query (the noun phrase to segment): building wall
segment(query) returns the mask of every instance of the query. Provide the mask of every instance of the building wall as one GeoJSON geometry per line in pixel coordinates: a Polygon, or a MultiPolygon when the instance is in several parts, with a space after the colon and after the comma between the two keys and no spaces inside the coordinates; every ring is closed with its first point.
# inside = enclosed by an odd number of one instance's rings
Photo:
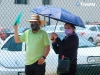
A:
{"type": "MultiPolygon", "coordinates": [[[[28,27],[30,26],[29,23],[25,22],[29,19],[30,19],[30,18],[33,13],[29,11],[32,10],[34,8],[42,5],[42,0],[29,0],[28,3],[29,4],[14,4],[14,0],[1,0],[0,7],[0,11],[1,9],[0,14],[0,26],[7,26],[12,27],[12,25],[13,25],[16,18],[20,11],[23,11],[23,14],[21,20],[21,24],[18,26],[24,26],[22,27],[26,26],[28,27]]],[[[81,17],[84,23],[87,22],[92,22],[96,21],[94,22],[100,21],[100,17],[99,19],[100,13],[100,8],[99,10],[100,6],[100,0],[51,0],[51,6],[57,7],[61,7],[73,13],[74,14],[75,14],[81,17]],[[93,3],[95,4],[90,4],[89,6],[89,3],[93,3]],[[82,2],[82,6],[81,4],[82,2]]],[[[52,20],[51,19],[51,24],[56,24],[56,21],[52,20]]],[[[63,24],[61,23],[59,22],[59,24],[63,24]]],[[[44,19],[44,17],[41,18],[44,19]]]]}
{"type": "Polygon", "coordinates": [[[19,25],[24,26],[29,26],[29,23],[25,22],[29,19],[30,19],[30,18],[33,13],[31,12],[30,11],[34,8],[40,6],[38,5],[42,5],[41,0],[34,0],[36,1],[32,0],[29,0],[28,4],[14,4],[14,0],[2,0],[1,4],[0,5],[0,11],[1,9],[0,14],[0,26],[11,26],[12,28],[12,24],[13,25],[16,18],[21,11],[23,11],[23,14],[21,18],[21,24],[19,25]]]}

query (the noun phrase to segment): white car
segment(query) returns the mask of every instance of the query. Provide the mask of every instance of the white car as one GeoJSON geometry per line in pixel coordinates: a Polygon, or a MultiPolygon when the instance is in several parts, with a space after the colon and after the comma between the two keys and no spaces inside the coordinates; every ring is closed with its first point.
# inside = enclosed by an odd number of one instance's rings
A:
{"type": "MultiPolygon", "coordinates": [[[[84,28],[76,26],[76,33],[82,36],[88,40],[93,43],[94,42],[95,43],[99,43],[100,41],[100,26],[98,25],[85,25],[86,28],[84,28]]],[[[64,32],[64,25],[56,25],[58,26],[54,25],[49,25],[51,26],[46,26],[42,28],[44,30],[48,32],[48,33],[53,32],[64,32]]]]}
{"type": "Polygon", "coordinates": [[[0,49],[2,44],[3,44],[3,41],[0,37],[0,49]]]}
{"type": "Polygon", "coordinates": [[[64,32],[64,25],[49,25],[51,26],[46,26],[41,28],[47,32],[47,33],[56,32],[64,32]]]}
{"type": "MultiPolygon", "coordinates": [[[[3,43],[1,47],[0,54],[0,75],[25,75],[24,71],[25,65],[24,67],[25,61],[25,53],[26,47],[25,43],[21,43],[17,44],[14,42],[14,36],[12,35],[10,35],[3,43]]],[[[78,57],[77,71],[77,75],[89,75],[91,72],[91,75],[100,75],[100,47],[97,47],[87,40],[80,36],[79,37],[79,42],[80,40],[79,44],[78,53],[77,59],[78,57]],[[90,73],[87,73],[88,72],[90,73]]],[[[46,60],[46,75],[56,75],[58,60],[58,55],[56,54],[55,53],[51,45],[51,50],[46,60]]],[[[62,37],[60,38],[64,37],[63,33],[61,33],[63,35],[60,36],[58,37],[62,37]]],[[[58,36],[60,33],[58,33],[57,32],[58,36]]]]}
{"type": "Polygon", "coordinates": [[[77,33],[85,38],[91,42],[99,43],[100,41],[100,25],[85,25],[86,28],[76,27],[76,33],[77,33]]]}

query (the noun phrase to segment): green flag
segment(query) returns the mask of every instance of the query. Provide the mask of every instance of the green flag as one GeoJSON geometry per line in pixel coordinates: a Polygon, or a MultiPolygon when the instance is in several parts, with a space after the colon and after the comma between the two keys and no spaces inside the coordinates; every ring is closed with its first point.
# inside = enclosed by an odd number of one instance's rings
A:
{"type": "Polygon", "coordinates": [[[20,12],[17,17],[14,23],[14,26],[18,24],[20,24],[20,20],[22,15],[22,12],[20,12]]]}

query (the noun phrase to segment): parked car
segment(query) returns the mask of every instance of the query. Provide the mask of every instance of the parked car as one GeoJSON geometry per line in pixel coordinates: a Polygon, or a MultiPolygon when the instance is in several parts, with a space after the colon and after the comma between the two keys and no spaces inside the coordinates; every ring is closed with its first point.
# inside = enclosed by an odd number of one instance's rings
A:
{"type": "MultiPolygon", "coordinates": [[[[31,28],[24,28],[20,27],[22,28],[18,28],[18,33],[22,33],[31,28]]],[[[12,30],[11,32],[13,35],[14,31],[14,30],[12,30]]]]}
{"type": "Polygon", "coordinates": [[[86,28],[76,27],[76,31],[77,33],[85,38],[91,42],[99,43],[100,41],[100,25],[86,25],[85,24],[86,28]]]}
{"type": "Polygon", "coordinates": [[[48,26],[42,27],[42,29],[49,33],[52,32],[64,32],[64,25],[56,25],[58,26],[54,25],[52,25],[48,26]]]}
{"type": "Polygon", "coordinates": [[[10,29],[9,29],[5,27],[1,27],[0,30],[0,37],[3,41],[4,40],[7,38],[8,34],[6,34],[10,32],[10,29]]]}
{"type": "MultiPolygon", "coordinates": [[[[11,34],[4,42],[1,47],[0,52],[0,75],[25,75],[24,72],[25,57],[25,53],[26,47],[25,43],[18,43],[20,44],[15,43],[14,38],[13,34],[12,36],[11,34]]],[[[97,47],[93,44],[87,40],[85,39],[81,36],[79,36],[79,45],[77,59],[78,59],[77,64],[77,75],[100,75],[100,47],[97,47]]],[[[58,55],[56,54],[55,53],[51,45],[51,49],[49,54],[46,60],[46,75],[56,75],[58,60],[58,55]]],[[[60,32],[57,32],[57,33],[62,40],[65,35],[63,34],[65,33],[60,32]]],[[[49,35],[52,33],[48,33],[49,35]]]]}
{"type": "Polygon", "coordinates": [[[3,41],[0,37],[0,49],[2,45],[3,43],[3,41]]]}
{"type": "Polygon", "coordinates": [[[18,33],[22,33],[31,28],[18,28],[18,33]]]}
{"type": "MultiPolygon", "coordinates": [[[[25,52],[26,48],[25,43],[22,43],[16,44],[14,40],[14,36],[12,35],[10,35],[4,42],[1,47],[0,54],[0,75],[24,75],[24,69],[25,65],[24,67],[25,61],[24,63],[25,59],[25,52]]],[[[99,75],[100,73],[100,47],[97,47],[93,44],[84,38],[80,36],[79,37],[79,41],[78,56],[78,60],[77,64],[78,62],[77,66],[78,64],[77,71],[77,75],[87,75],[87,71],[90,75],[91,72],[91,75],[97,75],[97,74],[99,75]],[[84,72],[83,70],[84,68],[84,72]]],[[[46,70],[46,75],[56,75],[57,66],[58,62],[58,55],[56,55],[52,48],[52,47],[51,45],[51,50],[46,60],[46,65],[47,63],[46,70]]],[[[58,33],[57,33],[62,40],[65,35],[63,34],[65,33],[60,32],[58,33]]],[[[48,33],[49,35],[51,34],[49,33],[48,33]]]]}
{"type": "MultiPolygon", "coordinates": [[[[22,33],[31,28],[18,28],[18,33],[22,33]]],[[[14,30],[12,30],[8,32],[7,33],[8,36],[7,37],[13,34],[14,34],[14,30]]]]}

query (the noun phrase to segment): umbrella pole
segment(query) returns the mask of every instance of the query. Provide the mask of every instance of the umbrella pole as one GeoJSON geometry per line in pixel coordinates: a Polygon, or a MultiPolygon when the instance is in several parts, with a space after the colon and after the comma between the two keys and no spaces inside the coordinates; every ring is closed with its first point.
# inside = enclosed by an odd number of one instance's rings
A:
{"type": "MultiPolygon", "coordinates": [[[[55,32],[57,25],[58,21],[57,19],[56,25],[54,31],[55,32]]],[[[50,39],[53,40],[54,40],[54,38],[50,39]]]]}
{"type": "Polygon", "coordinates": [[[50,24],[50,17],[48,18],[49,20],[48,19],[49,22],[49,26],[50,24]]]}
{"type": "Polygon", "coordinates": [[[56,25],[54,31],[55,32],[58,22],[58,21],[57,19],[56,25]]]}

